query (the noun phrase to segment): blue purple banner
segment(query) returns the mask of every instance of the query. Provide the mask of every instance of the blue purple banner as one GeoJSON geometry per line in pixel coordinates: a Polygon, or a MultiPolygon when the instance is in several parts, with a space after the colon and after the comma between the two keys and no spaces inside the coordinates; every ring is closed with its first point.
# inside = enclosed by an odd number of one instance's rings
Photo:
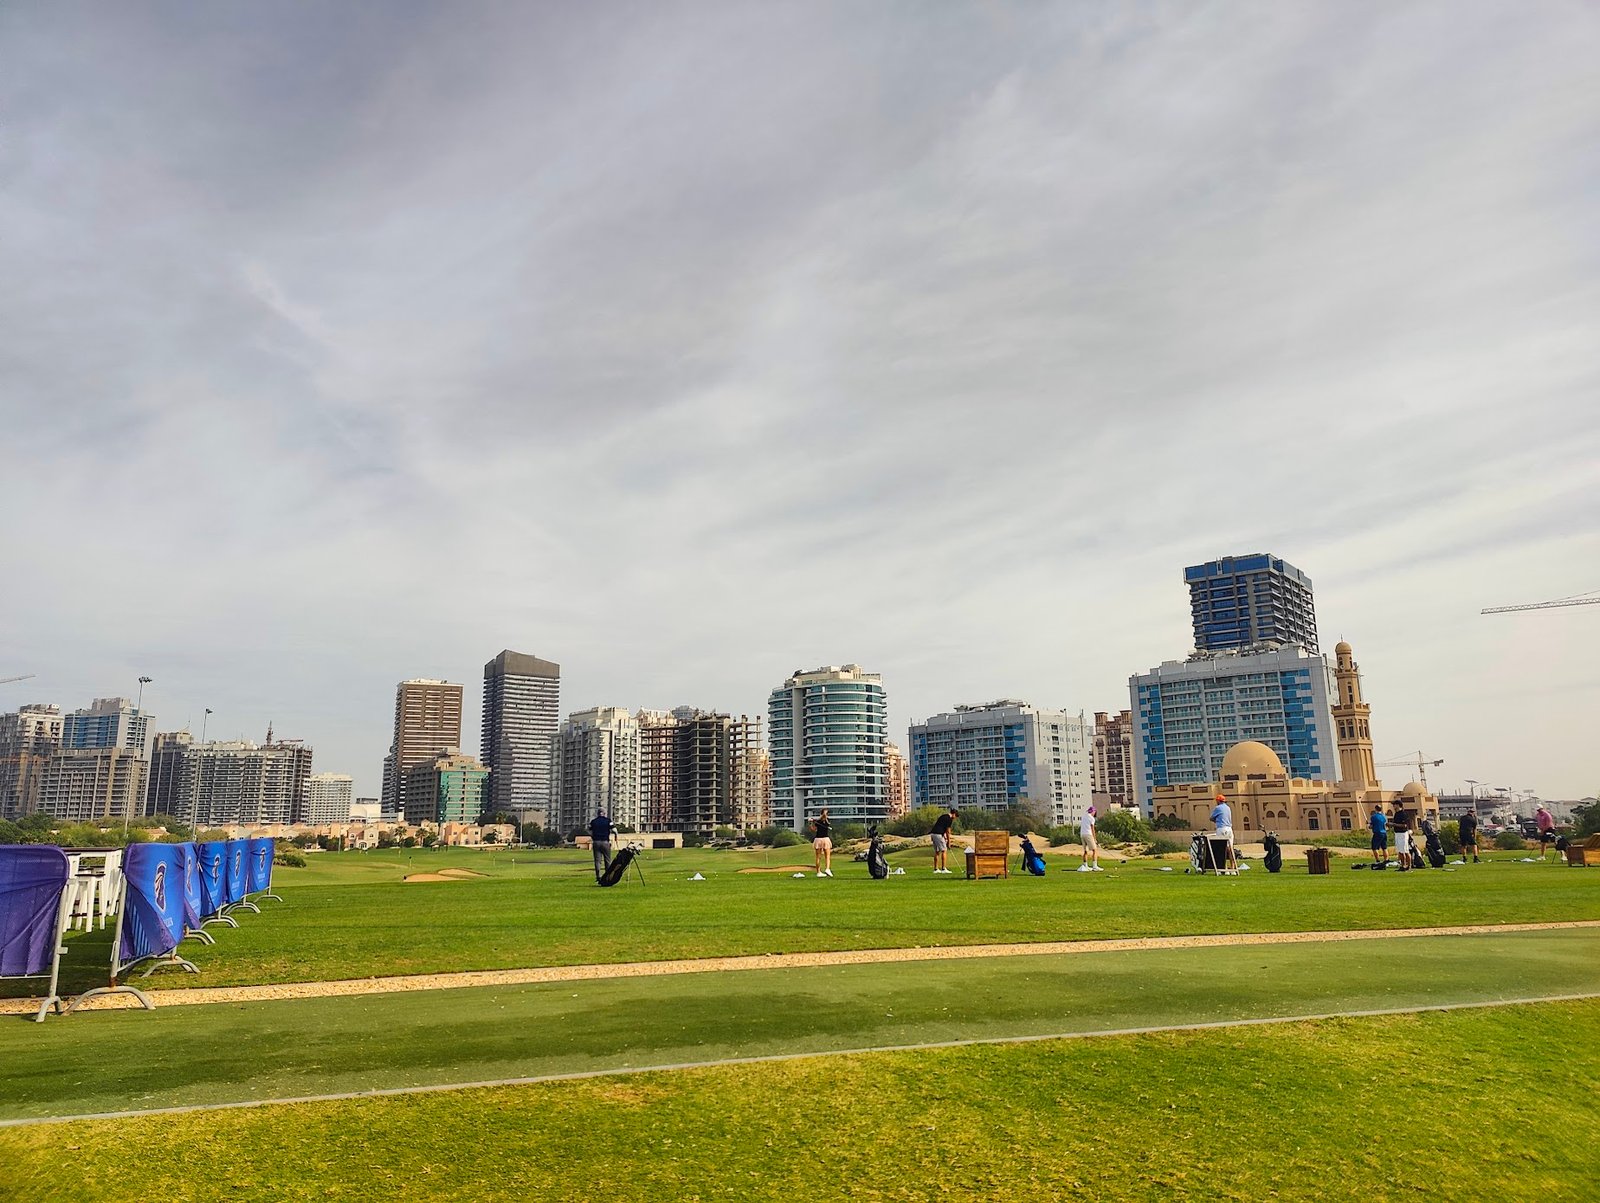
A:
{"type": "Polygon", "coordinates": [[[248,841],[243,839],[231,839],[223,842],[226,853],[225,888],[225,900],[228,905],[233,905],[243,900],[247,894],[248,875],[247,867],[245,863],[248,841]]]}
{"type": "Polygon", "coordinates": [[[0,845],[0,976],[36,976],[50,973],[58,934],[57,926],[61,895],[69,876],[68,858],[59,848],[47,845],[0,845]]]}
{"type": "Polygon", "coordinates": [[[264,892],[270,889],[273,858],[275,850],[274,840],[266,837],[252,837],[247,840],[247,882],[246,893],[264,892]]]}
{"type": "Polygon", "coordinates": [[[179,845],[158,843],[135,843],[128,847],[124,856],[126,896],[122,918],[121,960],[123,964],[169,952],[177,946],[184,933],[184,854],[179,845]]]}
{"type": "Polygon", "coordinates": [[[183,919],[185,930],[199,930],[202,924],[202,909],[203,901],[200,879],[199,856],[193,843],[178,844],[183,856],[183,919]]]}
{"type": "Polygon", "coordinates": [[[209,918],[219,913],[227,903],[226,890],[226,844],[221,841],[206,841],[195,844],[200,891],[200,903],[199,912],[202,918],[209,918]]]}

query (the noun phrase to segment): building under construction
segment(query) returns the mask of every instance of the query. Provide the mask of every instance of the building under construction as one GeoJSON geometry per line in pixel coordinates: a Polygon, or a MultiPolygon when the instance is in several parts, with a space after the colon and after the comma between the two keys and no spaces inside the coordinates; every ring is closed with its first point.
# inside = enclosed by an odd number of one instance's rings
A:
{"type": "Polygon", "coordinates": [[[761,747],[761,720],[746,715],[734,716],[681,707],[671,712],[639,711],[640,757],[640,809],[644,829],[711,836],[719,826],[749,830],[767,822],[765,754],[761,747]]]}

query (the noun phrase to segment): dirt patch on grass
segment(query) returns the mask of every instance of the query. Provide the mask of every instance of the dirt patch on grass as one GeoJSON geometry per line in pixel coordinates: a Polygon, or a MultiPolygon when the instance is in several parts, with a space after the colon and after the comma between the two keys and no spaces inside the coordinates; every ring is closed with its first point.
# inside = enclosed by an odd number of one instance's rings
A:
{"type": "MultiPolygon", "coordinates": [[[[420,990],[532,984],[646,976],[930,960],[977,959],[1001,956],[1039,956],[1227,946],[1353,941],[1600,928],[1600,920],[1403,929],[1202,935],[1008,944],[964,945],[800,953],[779,953],[713,958],[448,973],[245,987],[217,987],[151,992],[157,1006],[220,1003],[233,1004],[318,997],[400,993],[420,990]]],[[[125,1009],[139,1005],[130,995],[107,995],[96,999],[82,1009],[125,1009]]],[[[36,1011],[37,999],[0,999],[0,1015],[36,1011]]]]}
{"type": "Polygon", "coordinates": [[[737,874],[760,874],[764,873],[779,874],[791,874],[795,872],[811,872],[815,866],[808,864],[798,864],[789,866],[771,867],[749,867],[737,870],[737,874]]]}

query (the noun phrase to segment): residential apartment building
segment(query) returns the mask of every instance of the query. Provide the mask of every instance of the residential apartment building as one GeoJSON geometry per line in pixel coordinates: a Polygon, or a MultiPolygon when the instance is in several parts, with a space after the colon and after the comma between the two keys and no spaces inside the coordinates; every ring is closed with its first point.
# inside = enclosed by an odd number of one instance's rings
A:
{"type": "Polygon", "coordinates": [[[176,789],[154,798],[162,813],[170,813],[200,829],[240,826],[288,825],[300,811],[306,784],[312,774],[313,750],[297,741],[279,741],[262,745],[247,740],[171,743],[165,751],[180,760],[176,768],[176,789]]]}
{"type": "Polygon", "coordinates": [[[63,719],[58,706],[43,704],[29,704],[12,713],[0,714],[0,818],[15,819],[36,812],[39,808],[38,793],[43,767],[50,756],[61,747],[63,719]]]}
{"type": "Polygon", "coordinates": [[[983,705],[961,706],[910,728],[911,805],[999,810],[1031,804],[1041,809],[1053,824],[1073,823],[1091,803],[1091,755],[1084,716],[1037,708],[1023,701],[1007,699],[983,705]]]}
{"type": "Polygon", "coordinates": [[[803,832],[810,821],[826,807],[834,823],[882,823],[888,816],[888,784],[886,779],[887,703],[881,677],[851,664],[796,672],[769,695],[769,749],[772,759],[772,822],[803,832]]]}
{"type": "Polygon", "coordinates": [[[558,787],[554,769],[555,745],[560,713],[560,665],[531,655],[504,650],[484,666],[483,716],[480,747],[481,761],[491,770],[489,812],[513,816],[517,822],[546,822],[557,799],[558,787]]]}
{"type": "Polygon", "coordinates": [[[1290,779],[1333,780],[1339,763],[1331,705],[1336,693],[1334,670],[1323,656],[1293,645],[1253,652],[1197,653],[1184,661],[1171,661],[1129,680],[1135,728],[1135,798],[1142,811],[1149,815],[1153,788],[1164,785],[1195,784],[1218,781],[1224,755],[1235,744],[1246,741],[1263,743],[1281,758],[1290,779]]]}
{"type": "Polygon", "coordinates": [[[153,722],[150,716],[136,707],[127,698],[97,698],[89,708],[68,713],[63,717],[61,745],[66,749],[93,749],[118,748],[131,753],[141,759],[148,759],[150,740],[153,722]]]}
{"type": "Polygon", "coordinates": [[[1092,791],[1117,807],[1131,807],[1135,805],[1134,758],[1135,730],[1131,711],[1124,710],[1116,714],[1096,712],[1094,725],[1092,791]]]}
{"type": "Polygon", "coordinates": [[[382,806],[386,813],[406,813],[405,784],[412,768],[430,764],[447,749],[460,749],[463,689],[461,685],[440,680],[419,678],[402,681],[397,685],[392,745],[384,763],[382,806]]]}
{"type": "Polygon", "coordinates": [[[885,746],[885,777],[887,796],[887,818],[893,820],[906,814],[910,807],[910,786],[909,761],[895,743],[887,742],[885,746]]]}
{"type": "Polygon", "coordinates": [[[754,717],[680,707],[672,711],[641,710],[638,715],[640,743],[640,830],[712,836],[719,826],[746,830],[765,825],[768,805],[766,760],[761,749],[761,719],[754,717]]]}
{"type": "Polygon", "coordinates": [[[586,832],[590,819],[603,810],[617,826],[641,831],[643,825],[640,806],[640,722],[623,707],[598,707],[570,715],[559,727],[556,738],[554,775],[557,783],[554,828],[564,835],[586,832]]]}
{"type": "Polygon", "coordinates": [[[433,823],[476,824],[480,822],[489,799],[490,770],[477,759],[460,753],[459,749],[449,748],[425,764],[413,766],[408,772],[404,795],[407,807],[405,818],[408,824],[433,823]]]}
{"type": "Polygon", "coordinates": [[[1245,649],[1268,644],[1295,644],[1316,653],[1318,640],[1312,581],[1307,575],[1282,559],[1262,553],[1233,556],[1185,568],[1184,575],[1190,594],[1195,650],[1217,652],[1245,649]]]}
{"type": "Polygon", "coordinates": [[[65,822],[83,822],[108,819],[125,821],[138,813],[143,794],[147,761],[136,753],[120,747],[57,748],[44,762],[38,779],[37,810],[65,822]]]}
{"type": "Polygon", "coordinates": [[[294,822],[309,825],[349,823],[353,816],[353,777],[347,774],[317,773],[309,775],[306,779],[302,797],[294,822]]]}
{"type": "Polygon", "coordinates": [[[162,814],[187,819],[192,809],[192,797],[187,792],[183,773],[185,758],[194,742],[192,735],[187,731],[156,733],[153,740],[144,807],[144,814],[162,814]]]}

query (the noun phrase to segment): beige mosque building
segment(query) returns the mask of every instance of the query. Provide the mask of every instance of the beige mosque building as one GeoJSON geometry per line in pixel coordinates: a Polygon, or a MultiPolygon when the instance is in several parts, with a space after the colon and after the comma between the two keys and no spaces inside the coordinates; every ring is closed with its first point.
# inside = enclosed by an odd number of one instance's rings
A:
{"type": "Polygon", "coordinates": [[[1335,647],[1338,702],[1332,708],[1339,755],[1340,781],[1334,782],[1289,777],[1278,754],[1260,742],[1242,742],[1231,747],[1223,759],[1219,780],[1209,784],[1178,784],[1153,787],[1151,818],[1175,816],[1194,830],[1210,829],[1210,813],[1216,797],[1224,797],[1230,805],[1237,839],[1247,841],[1250,833],[1272,831],[1282,839],[1366,829],[1370,815],[1379,806],[1390,814],[1402,799],[1406,808],[1439,823],[1439,800],[1415,781],[1398,790],[1385,790],[1375,774],[1370,727],[1370,707],[1362,698],[1359,673],[1349,643],[1341,642],[1335,647]]]}

